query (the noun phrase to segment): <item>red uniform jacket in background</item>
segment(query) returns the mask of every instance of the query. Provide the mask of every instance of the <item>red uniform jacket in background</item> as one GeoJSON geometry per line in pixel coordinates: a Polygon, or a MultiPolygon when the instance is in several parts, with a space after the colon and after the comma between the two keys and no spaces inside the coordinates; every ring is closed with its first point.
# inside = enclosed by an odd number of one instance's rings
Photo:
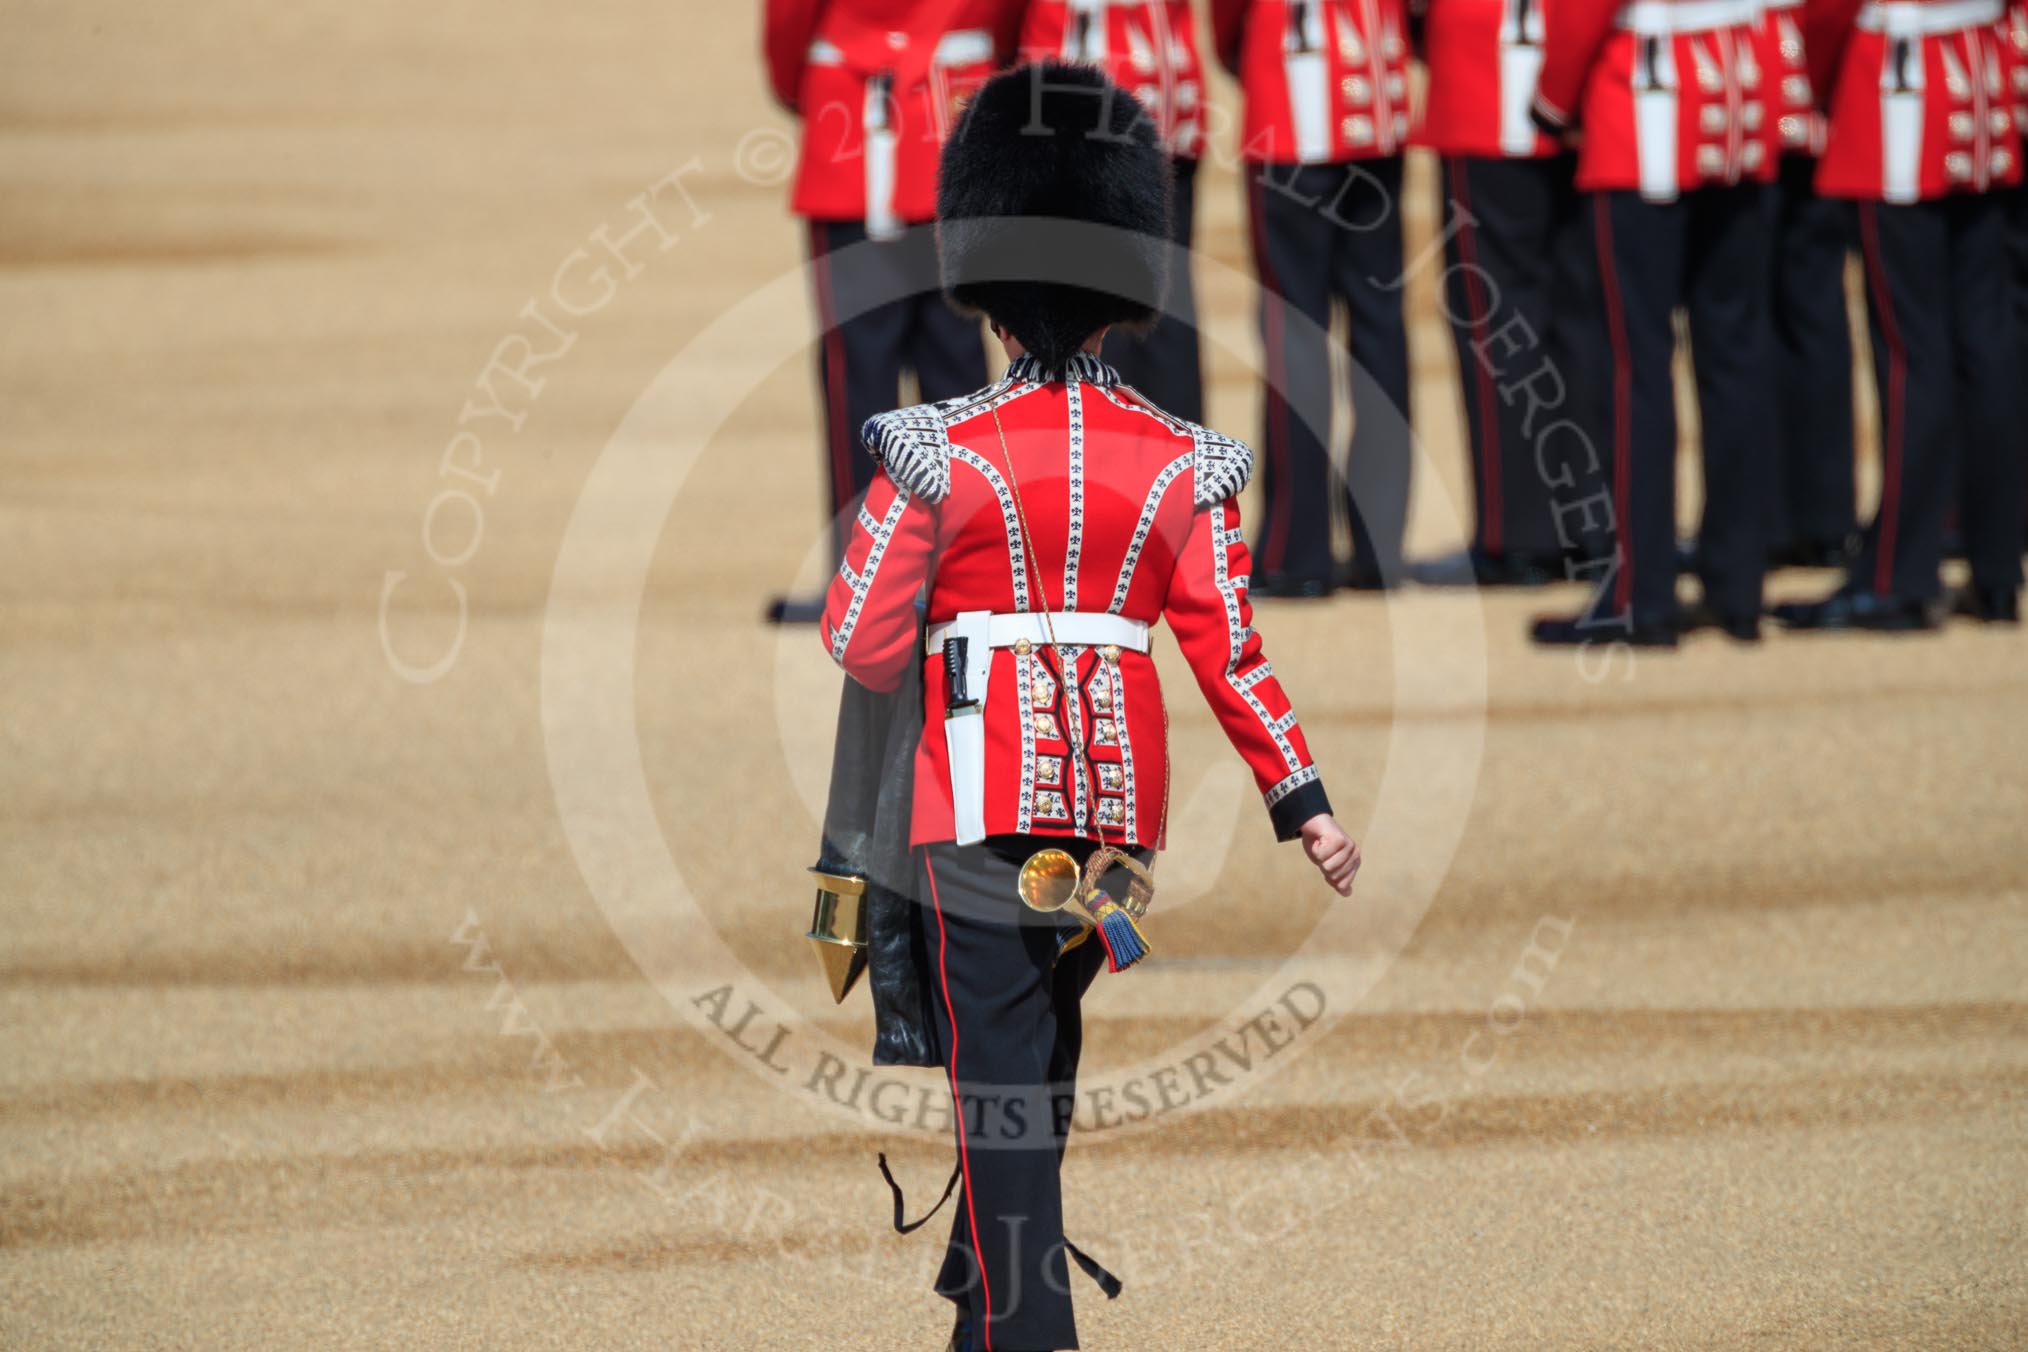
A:
{"type": "Polygon", "coordinates": [[[1770,102],[1775,71],[1763,67],[1764,12],[1759,0],[1553,0],[1546,16],[1544,63],[1535,104],[1536,119],[1551,127],[1582,126],[1577,183],[1584,190],[1637,190],[1651,201],[1669,201],[1699,187],[1772,179],[1774,167],[1769,144],[1775,118],[1770,102]]]}
{"type": "Polygon", "coordinates": [[[1771,83],[1770,105],[1773,111],[1771,149],[1776,154],[1819,155],[1824,147],[1826,124],[1808,61],[1804,0],[1772,0],[1767,4],[1762,34],[1762,63],[1771,83]]]}
{"type": "Polygon", "coordinates": [[[1238,76],[1246,99],[1241,150],[1246,161],[1257,163],[1330,163],[1400,154],[1409,140],[1411,111],[1407,79],[1407,9],[1405,0],[1212,0],[1214,38],[1220,60],[1238,76]]]}
{"type": "Polygon", "coordinates": [[[1529,114],[1543,54],[1545,5],[1562,0],[1430,0],[1423,23],[1423,51],[1429,75],[1426,109],[1415,141],[1443,154],[1492,157],[1529,158],[1555,154],[1559,145],[1538,128],[1529,114]]]}
{"type": "Polygon", "coordinates": [[[1019,0],[766,0],[763,44],[773,93],[803,122],[802,151],[790,205],[797,214],[816,220],[865,221],[874,235],[934,219],[938,154],[953,123],[957,102],[979,87],[1012,50],[1019,0]]]}
{"type": "Polygon", "coordinates": [[[2013,184],[2021,175],[2021,135],[2016,126],[2014,76],[2017,61],[2002,0],[1812,0],[1807,40],[1814,69],[1828,95],[1829,126],[1816,184],[1820,194],[1900,204],[2013,184]]]}
{"type": "Polygon", "coordinates": [[[2024,150],[2028,150],[2028,0],[2016,0],[2009,12],[2007,27],[2008,39],[2013,62],[2011,78],[2017,135],[2024,141],[2024,150]]]}
{"type": "MultiPolygon", "coordinates": [[[[927,583],[928,622],[935,626],[966,612],[1087,611],[1168,624],[1225,733],[1250,767],[1282,839],[1329,805],[1294,714],[1262,651],[1247,594],[1250,565],[1234,499],[1250,475],[1252,454],[1243,444],[1160,411],[1124,384],[1097,357],[1079,355],[1065,378],[1043,380],[1031,359],[1017,359],[1002,380],[970,396],[882,415],[867,423],[868,445],[881,464],[827,602],[821,633],[828,650],[852,677],[875,689],[892,689],[914,663],[924,671],[926,726],[916,763],[913,839],[918,844],[954,839],[952,792],[942,721],[949,684],[940,655],[927,657],[919,643],[915,599],[927,583]]],[[[1066,648],[1068,673],[1048,646],[993,651],[984,715],[985,833],[1096,836],[1111,842],[1160,847],[1168,806],[1167,716],[1154,661],[1145,653],[1066,648]]]]}
{"type": "Polygon", "coordinates": [[[1204,139],[1206,90],[1190,0],[1031,0],[1024,13],[1019,44],[1022,59],[1032,61],[1050,58],[1096,66],[1146,107],[1170,155],[1193,160],[1200,155],[1204,139]]]}

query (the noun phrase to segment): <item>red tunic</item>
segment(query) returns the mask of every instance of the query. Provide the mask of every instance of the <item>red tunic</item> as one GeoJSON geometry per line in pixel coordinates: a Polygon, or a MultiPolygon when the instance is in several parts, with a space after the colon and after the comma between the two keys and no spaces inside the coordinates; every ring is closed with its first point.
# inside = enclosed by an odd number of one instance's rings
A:
{"type": "Polygon", "coordinates": [[[1694,188],[1771,180],[1775,168],[1769,146],[1773,71],[1764,69],[1762,0],[1557,0],[1546,13],[1545,56],[1534,111],[1549,126],[1582,126],[1576,185],[1583,190],[1637,190],[1651,201],[1669,201],[1694,188]]]}
{"type": "Polygon", "coordinates": [[[802,149],[791,201],[792,210],[810,220],[865,221],[876,236],[934,219],[938,155],[953,123],[957,104],[987,80],[1011,47],[1018,9],[1012,0],[765,0],[764,49],[773,92],[803,123],[802,149]]]}
{"type": "Polygon", "coordinates": [[[1775,154],[1817,155],[1823,152],[1826,124],[1812,78],[1805,39],[1806,19],[1803,0],[1772,0],[1767,5],[1762,31],[1761,63],[1770,84],[1769,104],[1774,114],[1769,121],[1770,149],[1775,154]]]}
{"type": "Polygon", "coordinates": [[[1829,90],[1829,129],[1816,183],[1823,195],[1901,204],[2017,183],[2021,175],[2021,143],[2012,78],[2015,57],[2002,0],[1827,0],[1811,4],[1809,46],[1829,90]]]}
{"type": "MultiPolygon", "coordinates": [[[[1204,695],[1254,777],[1282,839],[1329,806],[1294,713],[1262,653],[1247,594],[1250,565],[1234,498],[1251,473],[1252,454],[1243,444],[1157,410],[1095,357],[1079,355],[1066,378],[1043,381],[1031,359],[1017,359],[1002,380],[968,397],[881,414],[867,423],[868,446],[881,464],[827,602],[821,634],[827,649],[849,674],[874,689],[893,689],[914,662],[924,664],[926,725],[916,762],[913,838],[919,844],[954,839],[952,789],[942,721],[950,688],[941,658],[924,656],[914,601],[926,582],[930,625],[976,610],[1103,612],[1149,623],[1166,619],[1204,695]]],[[[1160,848],[1168,806],[1167,717],[1155,664],[1145,652],[1066,648],[1069,680],[1053,649],[993,651],[983,716],[985,834],[1079,835],[1160,848]]]]}
{"type": "Polygon", "coordinates": [[[1246,98],[1241,150],[1246,161],[1257,163],[1332,163],[1400,154],[1409,140],[1411,109],[1407,79],[1406,0],[1212,0],[1212,19],[1218,56],[1239,78],[1246,98]]]}
{"type": "Polygon", "coordinates": [[[1426,110],[1415,142],[1449,155],[1521,158],[1541,157],[1557,153],[1557,143],[1538,129],[1528,114],[1542,61],[1545,4],[1560,0],[1430,0],[1423,25],[1423,48],[1429,75],[1426,110]]]}
{"type": "Polygon", "coordinates": [[[2017,0],[2010,8],[2007,21],[2008,47],[2012,59],[2011,80],[2017,135],[2024,141],[2024,150],[2028,150],[2028,0],[2017,0]]]}
{"type": "Polygon", "coordinates": [[[1051,58],[1096,65],[1148,109],[1167,150],[1178,158],[1197,159],[1203,146],[1205,119],[1205,83],[1190,0],[1031,0],[1024,13],[1019,46],[1024,61],[1051,58]]]}

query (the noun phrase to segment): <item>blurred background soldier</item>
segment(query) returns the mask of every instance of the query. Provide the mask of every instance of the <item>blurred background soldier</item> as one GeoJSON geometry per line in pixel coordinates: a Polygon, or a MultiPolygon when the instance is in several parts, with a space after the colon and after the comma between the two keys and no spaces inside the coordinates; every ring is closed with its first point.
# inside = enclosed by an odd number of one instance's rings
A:
{"type": "Polygon", "coordinates": [[[1564,577],[1548,482],[1535,463],[1534,440],[1564,397],[1564,381],[1553,360],[1555,262],[1560,251],[1582,245],[1575,223],[1574,161],[1557,140],[1541,133],[1528,114],[1542,59],[1543,0],[1430,0],[1423,25],[1423,47],[1429,74],[1427,111],[1416,140],[1442,154],[1446,261],[1444,308],[1455,335],[1477,506],[1475,533],[1463,557],[1416,570],[1422,581],[1532,586],[1564,577]]]}
{"type": "Polygon", "coordinates": [[[1114,329],[1105,342],[1103,355],[1123,379],[1169,412],[1195,422],[1203,419],[1202,365],[1194,289],[1187,255],[1192,247],[1196,174],[1205,128],[1205,86],[1190,0],[1030,0],[1022,19],[1020,47],[1024,60],[1051,58],[1097,66],[1133,95],[1152,119],[1172,166],[1171,236],[1182,252],[1175,261],[1161,317],[1145,335],[1114,329]]]}
{"type": "Polygon", "coordinates": [[[2012,57],[2001,0],[1827,0],[1811,9],[1810,49],[1820,86],[1831,90],[1828,134],[1816,187],[1827,195],[1855,199],[1882,422],[1882,486],[1879,506],[1843,588],[1822,601],[1777,606],[1777,616],[1794,628],[1908,631],[1935,626],[1946,519],[1955,500],[1972,575],[1966,609],[1986,620],[2016,621],[2022,572],[2024,470],[2016,399],[2022,374],[2009,287],[2008,204],[2000,189],[2019,182],[2021,149],[2009,97],[2012,57]]]}
{"type": "Polygon", "coordinates": [[[1583,615],[1537,621],[1536,641],[1566,645],[1613,639],[1643,646],[1674,646],[1681,630],[1713,622],[1741,641],[1758,639],[1765,568],[1773,390],[1769,317],[1770,259],[1763,198],[1771,166],[1765,134],[1767,91],[1760,59],[1761,1],[1555,0],[1546,14],[1545,60],[1533,111],[1545,126],[1581,134],[1577,180],[1595,268],[1570,277],[1572,374],[1611,484],[1610,502],[1572,504],[1574,525],[1617,546],[1597,572],[1598,592],[1583,615]],[[1700,413],[1706,501],[1697,550],[1705,600],[1682,614],[1676,602],[1674,311],[1687,308],[1700,413]]]}
{"type": "MultiPolygon", "coordinates": [[[[818,362],[834,555],[841,556],[851,508],[872,480],[872,463],[858,440],[864,419],[900,404],[904,371],[912,371],[922,399],[939,400],[977,388],[986,379],[983,339],[976,321],[959,317],[941,299],[932,231],[920,227],[933,220],[937,157],[961,99],[980,86],[1012,48],[1017,11],[1011,0],[766,0],[764,46],[772,92],[802,123],[805,134],[790,206],[808,222],[812,286],[821,334],[818,362]]],[[[822,613],[821,597],[776,599],[768,613],[777,622],[814,622],[822,613]]]]}
{"type": "Polygon", "coordinates": [[[1774,263],[1771,295],[1778,420],[1778,472],[1771,477],[1771,563],[1780,566],[1832,567],[1848,562],[1857,534],[1852,368],[1853,356],[1844,282],[1851,231],[1850,204],[1817,194],[1813,184],[1826,130],[1805,54],[1803,0],[1773,0],[1766,9],[1761,60],[1769,85],[1776,173],[1768,204],[1774,263]]]}
{"type": "MultiPolygon", "coordinates": [[[[2024,165],[2024,179],[2008,193],[2012,200],[2010,238],[2013,261],[2013,293],[2015,305],[2016,344],[2020,354],[2017,370],[2028,371],[2028,165],[2024,165]]],[[[2007,30],[2014,63],[2011,78],[2017,138],[2022,144],[2024,157],[2028,157],[2028,0],[2015,0],[2009,10],[2007,30]]],[[[2028,460],[2028,416],[2024,416],[2016,441],[2021,456],[2028,460]]],[[[2024,519],[2028,519],[2028,491],[2024,491],[2024,519]]]]}
{"type": "Polygon", "coordinates": [[[1254,257],[1261,287],[1261,325],[1266,368],[1264,448],[1266,504],[1256,546],[1263,574],[1254,595],[1324,597],[1341,579],[1331,550],[1332,502],[1344,502],[1350,515],[1355,556],[1344,582],[1373,589],[1399,580],[1411,454],[1408,436],[1409,372],[1403,308],[1402,158],[1410,132],[1404,0],[1212,0],[1214,36],[1219,58],[1238,76],[1246,99],[1242,141],[1254,257]],[[1333,475],[1328,448],[1334,392],[1327,335],[1334,301],[1347,311],[1355,422],[1344,478],[1333,475]]]}

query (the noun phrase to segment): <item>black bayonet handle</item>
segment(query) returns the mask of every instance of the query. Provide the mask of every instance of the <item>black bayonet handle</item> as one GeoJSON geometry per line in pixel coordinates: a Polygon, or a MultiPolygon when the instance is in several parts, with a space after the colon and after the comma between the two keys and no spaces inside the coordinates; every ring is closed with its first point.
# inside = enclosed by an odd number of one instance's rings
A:
{"type": "Polygon", "coordinates": [[[945,640],[943,651],[948,693],[947,708],[952,710],[977,706],[978,701],[969,693],[967,669],[969,639],[962,637],[950,637],[945,640]]]}

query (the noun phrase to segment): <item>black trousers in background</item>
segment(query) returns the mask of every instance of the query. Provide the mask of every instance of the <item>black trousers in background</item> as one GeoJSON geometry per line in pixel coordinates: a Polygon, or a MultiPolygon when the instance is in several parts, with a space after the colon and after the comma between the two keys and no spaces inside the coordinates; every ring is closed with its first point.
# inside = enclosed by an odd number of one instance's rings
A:
{"type": "Polygon", "coordinates": [[[1727,617],[1759,614],[1767,555],[1767,506],[1773,459],[1769,246],[1761,185],[1697,189],[1669,202],[1651,202],[1631,190],[1590,193],[1580,213],[1594,263],[1593,280],[1575,299],[1564,331],[1573,387],[1610,487],[1610,504],[1558,501],[1570,523],[1589,523],[1587,546],[1603,558],[1589,615],[1606,640],[1616,625],[1659,626],[1675,623],[1677,416],[1672,372],[1677,308],[1686,309],[1699,408],[1706,503],[1699,535],[1700,570],[1708,603],[1727,617]]]}
{"type": "MultiPolygon", "coordinates": [[[[2028,371],[2028,181],[2009,192],[2009,236],[2012,265],[2011,273],[2015,315],[2015,340],[2018,353],[2017,370],[2028,371]]],[[[2017,454],[2028,461],[2028,409],[2024,409],[2015,439],[2017,454]]],[[[2028,521],[2028,484],[2024,484],[2023,501],[2024,521],[2028,521]]]]}
{"type": "Polygon", "coordinates": [[[1535,460],[1533,439],[1551,418],[1514,387],[1554,352],[1558,253],[1573,247],[1578,200],[1572,181],[1574,156],[1562,155],[1544,159],[1446,156],[1443,182],[1446,260],[1446,309],[1456,341],[1477,508],[1474,547],[1489,557],[1561,554],[1547,481],[1535,460]]]}
{"type": "Polygon", "coordinates": [[[1772,312],[1779,424],[1779,472],[1771,478],[1773,544],[1817,547],[1841,544],[1857,530],[1853,398],[1853,354],[1843,278],[1852,235],[1851,203],[1818,196],[1812,187],[1817,161],[1803,154],[1782,157],[1777,181],[1767,195],[1769,229],[1774,241],[1772,312]]]}
{"type": "Polygon", "coordinates": [[[1267,497],[1255,548],[1256,565],[1269,577],[1329,581],[1336,575],[1331,540],[1332,502],[1342,502],[1351,520],[1356,571],[1366,579],[1398,576],[1406,524],[1412,448],[1408,431],[1409,373],[1403,307],[1402,160],[1390,158],[1321,165],[1246,165],[1253,253],[1261,286],[1261,326],[1266,362],[1263,480],[1267,497]],[[1330,434],[1333,386],[1328,336],[1334,302],[1347,310],[1354,427],[1343,479],[1333,473],[1326,441],[1330,434]]]}
{"type": "Polygon", "coordinates": [[[1194,287],[1188,256],[1193,244],[1196,159],[1172,158],[1171,239],[1183,253],[1172,261],[1163,315],[1145,335],[1115,328],[1103,344],[1102,355],[1127,382],[1169,413],[1193,422],[1203,422],[1202,363],[1194,287]]]}
{"type": "Polygon", "coordinates": [[[813,290],[821,334],[817,357],[830,492],[824,508],[833,520],[834,555],[841,558],[853,519],[849,511],[870,484],[875,468],[859,437],[864,420],[901,405],[903,371],[914,371],[921,401],[935,401],[968,393],[986,384],[985,355],[980,321],[958,315],[942,298],[933,229],[916,226],[899,240],[868,244],[865,228],[860,222],[810,221],[809,226],[813,290]]]}
{"type": "MultiPolygon", "coordinates": [[[[931,962],[936,1051],[953,1083],[962,1189],[936,1291],[969,1313],[975,1331],[990,1317],[991,1346],[1003,1352],[1077,1347],[1061,1201],[1060,1171],[1075,1101],[1075,1080],[1082,1042],[1081,997],[1105,965],[1104,950],[1094,935],[1058,953],[1076,925],[1023,907],[1016,890],[1020,865],[1038,848],[1060,847],[1082,863],[1094,847],[1087,841],[1007,835],[974,846],[932,845],[918,851],[920,896],[930,911],[925,927],[931,962]]],[[[1123,895],[1122,870],[1113,870],[1108,889],[1123,895]]]]}
{"type": "Polygon", "coordinates": [[[2024,467],[2020,391],[2024,375],[2009,285],[2008,204],[2000,194],[1961,194],[1909,204],[1860,203],[1856,211],[1881,412],[1882,482],[1880,502],[1850,576],[1853,588],[1926,601],[1937,596],[1946,520],[1954,500],[1975,584],[2014,591],[2022,582],[2024,467]]]}

